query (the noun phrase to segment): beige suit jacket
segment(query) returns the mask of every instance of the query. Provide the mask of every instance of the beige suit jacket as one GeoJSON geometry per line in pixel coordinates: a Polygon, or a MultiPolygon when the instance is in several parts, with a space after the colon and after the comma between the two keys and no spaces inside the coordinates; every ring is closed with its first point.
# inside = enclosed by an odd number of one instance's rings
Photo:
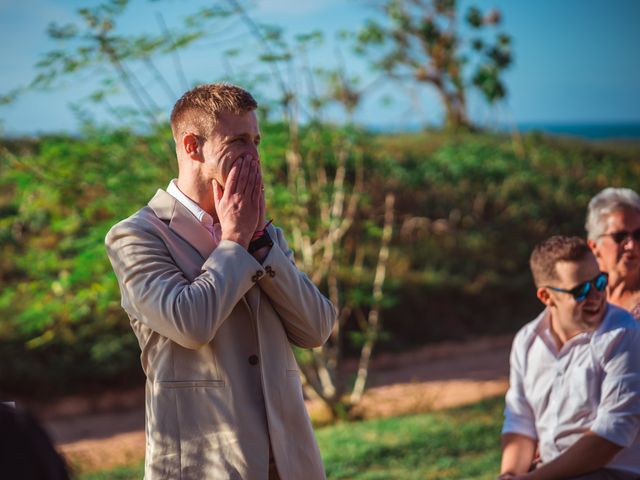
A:
{"type": "Polygon", "coordinates": [[[167,479],[267,479],[269,442],[282,480],[312,480],[325,478],[321,459],[304,403],[299,375],[291,344],[306,347],[320,346],[328,338],[336,317],[334,307],[293,263],[292,254],[280,230],[269,226],[274,245],[262,265],[239,244],[223,240],[215,249],[209,233],[183,205],[163,190],[159,190],[147,206],[114,226],[106,236],[106,248],[119,283],[123,305],[140,345],[142,366],[146,375],[146,480],[167,479]]]}

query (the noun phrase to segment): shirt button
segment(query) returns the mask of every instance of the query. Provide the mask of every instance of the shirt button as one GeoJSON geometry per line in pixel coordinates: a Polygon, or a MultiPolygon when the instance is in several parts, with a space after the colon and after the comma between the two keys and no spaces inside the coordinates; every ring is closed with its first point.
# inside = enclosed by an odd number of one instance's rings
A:
{"type": "Polygon", "coordinates": [[[259,361],[258,356],[255,355],[251,355],[248,360],[249,364],[253,366],[257,365],[259,361]]]}

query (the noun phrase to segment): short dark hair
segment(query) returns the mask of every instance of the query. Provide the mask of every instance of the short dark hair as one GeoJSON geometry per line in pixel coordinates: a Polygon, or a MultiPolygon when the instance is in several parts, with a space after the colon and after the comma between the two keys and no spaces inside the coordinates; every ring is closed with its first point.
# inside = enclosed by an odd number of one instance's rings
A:
{"type": "Polygon", "coordinates": [[[562,261],[571,262],[576,262],[581,260],[592,252],[587,244],[582,238],[575,236],[570,237],[564,236],[553,236],[536,245],[530,257],[530,266],[536,287],[539,287],[548,282],[554,280],[558,280],[558,274],[556,268],[557,263],[562,261]]]}
{"type": "Polygon", "coordinates": [[[174,138],[177,142],[180,135],[189,128],[196,129],[194,133],[207,138],[216,122],[220,113],[225,112],[240,114],[257,109],[258,104],[250,93],[238,86],[226,83],[212,83],[197,86],[183,94],[173,107],[170,119],[171,127],[174,138]]]}

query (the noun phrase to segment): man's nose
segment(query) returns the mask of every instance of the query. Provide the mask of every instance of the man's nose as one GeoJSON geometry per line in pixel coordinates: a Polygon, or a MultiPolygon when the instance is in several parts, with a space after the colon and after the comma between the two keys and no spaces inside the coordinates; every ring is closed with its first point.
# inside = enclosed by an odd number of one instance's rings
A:
{"type": "Polygon", "coordinates": [[[603,291],[599,291],[592,282],[590,286],[589,290],[587,294],[587,298],[591,298],[598,299],[603,295],[605,295],[604,289],[603,291]]]}
{"type": "Polygon", "coordinates": [[[259,162],[259,153],[256,145],[252,144],[248,146],[247,147],[247,151],[246,149],[245,155],[246,155],[252,158],[251,159],[259,162]]]}

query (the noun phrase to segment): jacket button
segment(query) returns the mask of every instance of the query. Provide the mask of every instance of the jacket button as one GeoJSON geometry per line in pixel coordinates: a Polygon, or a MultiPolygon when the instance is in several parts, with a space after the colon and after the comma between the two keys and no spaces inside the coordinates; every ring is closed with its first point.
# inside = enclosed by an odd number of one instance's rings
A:
{"type": "Polygon", "coordinates": [[[259,361],[258,356],[254,355],[251,355],[248,360],[250,365],[254,366],[258,364],[259,361]]]}

